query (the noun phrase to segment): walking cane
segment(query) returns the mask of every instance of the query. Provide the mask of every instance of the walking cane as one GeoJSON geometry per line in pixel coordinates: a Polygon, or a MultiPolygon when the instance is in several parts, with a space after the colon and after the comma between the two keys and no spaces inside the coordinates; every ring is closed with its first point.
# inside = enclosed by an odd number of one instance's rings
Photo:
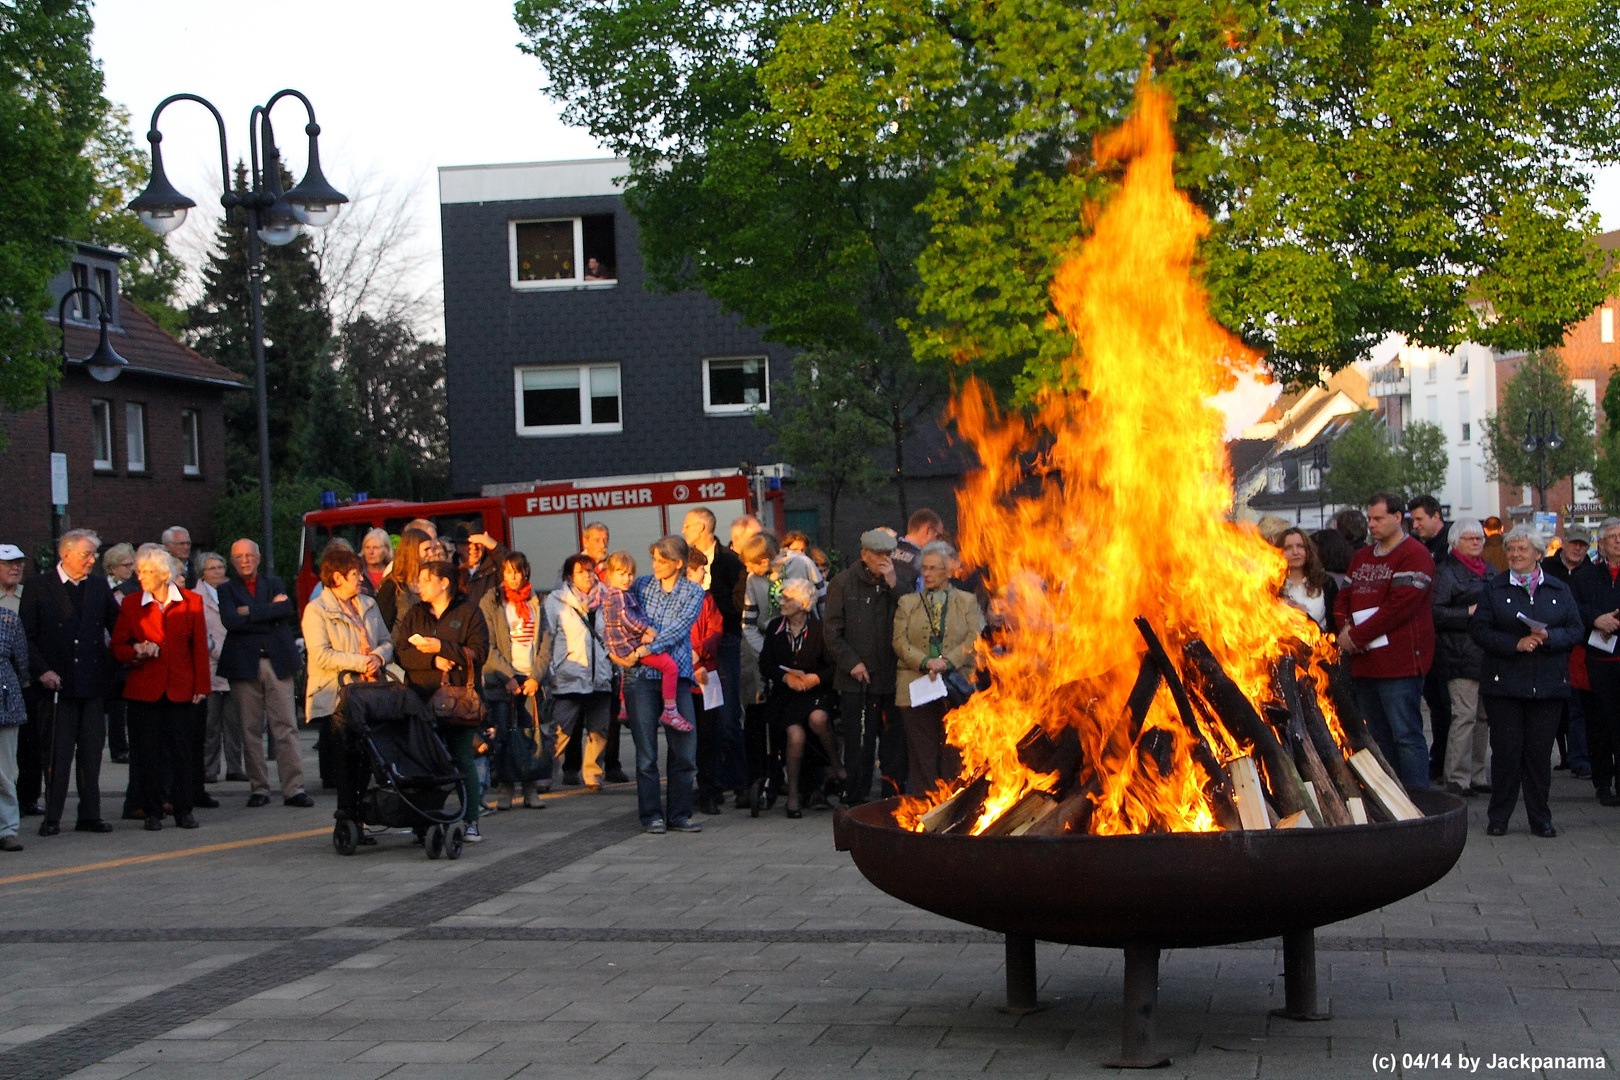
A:
{"type": "Polygon", "coordinates": [[[45,809],[48,822],[51,808],[54,783],[54,756],[59,708],[60,689],[53,691],[53,707],[48,731],[49,737],[46,745],[44,767],[45,809]]]}

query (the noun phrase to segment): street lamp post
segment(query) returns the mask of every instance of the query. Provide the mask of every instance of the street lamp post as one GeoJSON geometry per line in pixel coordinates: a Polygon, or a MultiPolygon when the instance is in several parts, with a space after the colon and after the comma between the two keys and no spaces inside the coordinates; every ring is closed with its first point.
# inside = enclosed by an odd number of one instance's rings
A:
{"type": "Polygon", "coordinates": [[[1329,448],[1325,445],[1318,445],[1313,452],[1313,464],[1316,471],[1317,481],[1317,487],[1319,494],[1319,528],[1325,528],[1325,473],[1330,470],[1329,455],[1329,448]]]}
{"type": "MultiPolygon", "coordinates": [[[[59,302],[58,324],[61,334],[60,350],[65,378],[70,358],[67,347],[66,312],[70,299],[80,295],[95,298],[99,314],[99,340],[96,349],[82,361],[90,375],[98,382],[110,382],[118,377],[128,362],[112,347],[109,338],[110,313],[106,299],[97,291],[84,285],[68,289],[59,302]]],[[[54,389],[47,387],[47,420],[48,450],[52,476],[51,538],[53,552],[62,532],[62,507],[66,502],[56,500],[57,447],[54,408],[54,389]]]]}
{"type": "Polygon", "coordinates": [[[264,106],[254,106],[249,117],[250,174],[248,191],[237,193],[231,186],[225,124],[217,107],[197,94],[179,93],[164,99],[153,112],[147,137],[152,149],[151,177],[147,189],[129,205],[145,226],[162,236],[181,226],[195,202],[173,187],[163,169],[158,118],[167,105],[180,100],[194,101],[206,107],[215,118],[219,136],[222,188],[221,203],[227,212],[240,206],[247,215],[247,248],[252,352],[255,368],[260,472],[263,563],[269,572],[275,568],[271,493],[267,390],[262,301],[263,270],[260,242],[279,247],[295,239],[301,226],[323,228],[332,222],[348,199],[327,182],[320,167],[317,141],[320,131],[310,99],[296,90],[286,89],[274,94],[264,106]],[[289,191],[282,191],[279,151],[274,140],[269,111],[284,97],[297,97],[307,112],[308,164],[304,179],[289,191]]]}
{"type": "Polygon", "coordinates": [[[1546,459],[1548,452],[1556,452],[1563,444],[1563,438],[1557,433],[1554,413],[1551,408],[1539,409],[1531,408],[1527,413],[1526,429],[1523,447],[1526,452],[1537,455],[1539,503],[1541,511],[1546,511],[1547,465],[1546,459]]]}

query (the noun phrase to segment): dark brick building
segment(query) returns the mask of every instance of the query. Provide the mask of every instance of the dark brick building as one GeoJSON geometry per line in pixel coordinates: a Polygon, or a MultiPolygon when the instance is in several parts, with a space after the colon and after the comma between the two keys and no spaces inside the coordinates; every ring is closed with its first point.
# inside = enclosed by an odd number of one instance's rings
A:
{"type": "MultiPolygon", "coordinates": [[[[769,409],[788,373],[792,351],[766,339],[701,293],[661,294],[647,289],[636,222],[624,205],[619,180],[629,169],[623,159],[440,168],[440,188],[452,489],[459,494],[532,481],[732,467],[770,460],[771,436],[753,422],[756,411],[769,409]]],[[[898,516],[892,499],[841,501],[838,538],[822,535],[826,508],[815,492],[788,488],[789,527],[805,529],[821,543],[853,554],[858,531],[898,516]]],[[[910,506],[933,505],[949,521],[955,517],[951,486],[961,468],[936,435],[907,450],[910,506]]]]}
{"type": "MultiPolygon", "coordinates": [[[[199,545],[211,544],[213,510],[225,487],[223,394],[245,388],[238,376],[169,336],[131,303],[120,302],[117,274],[122,253],[81,243],[71,268],[52,285],[58,298],[75,285],[87,285],[112,300],[111,344],[129,363],[114,382],[95,382],[77,360],[92,353],[98,342],[99,326],[95,301],[70,302],[65,326],[70,362],[55,395],[57,449],[67,456],[69,499],[64,527],[93,528],[105,543],[156,541],[167,526],[184,525],[199,545]]],[[[0,416],[11,443],[0,455],[0,542],[15,543],[32,554],[50,539],[51,491],[46,409],[0,416]]]]}

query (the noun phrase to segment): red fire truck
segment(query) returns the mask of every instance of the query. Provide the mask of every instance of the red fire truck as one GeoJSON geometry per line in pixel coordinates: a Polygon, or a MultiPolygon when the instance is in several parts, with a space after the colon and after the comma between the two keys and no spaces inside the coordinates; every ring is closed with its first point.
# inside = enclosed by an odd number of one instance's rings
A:
{"type": "Polygon", "coordinates": [[[646,567],[648,545],[664,535],[679,533],[687,511],[705,506],[715,514],[722,540],[731,521],[747,512],[758,515],[780,534],[784,529],[780,480],[792,470],[780,465],[752,469],[710,470],[582,479],[487,488],[484,496],[428,503],[375,499],[304,513],[296,588],[300,605],[306,602],[319,579],[319,555],[334,536],[346,539],[358,553],[365,533],[379,526],[396,538],[409,521],[421,517],[433,522],[441,536],[454,535],[459,526],[471,534],[484,532],[529,557],[539,586],[547,589],[565,558],[581,549],[581,529],[596,521],[608,526],[612,549],[629,551],[646,567]]]}

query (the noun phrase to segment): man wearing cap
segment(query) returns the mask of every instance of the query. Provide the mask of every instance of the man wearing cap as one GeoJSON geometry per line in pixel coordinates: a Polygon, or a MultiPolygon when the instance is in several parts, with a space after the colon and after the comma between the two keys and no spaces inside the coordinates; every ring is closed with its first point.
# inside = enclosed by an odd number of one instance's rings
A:
{"type": "Polygon", "coordinates": [[[834,688],[841,696],[845,767],[848,777],[844,802],[855,806],[870,799],[875,755],[881,757],[884,796],[898,794],[906,774],[905,740],[894,703],[897,661],[892,643],[895,614],[899,597],[916,590],[917,570],[895,562],[896,538],[884,529],[874,529],[862,534],[860,562],[834,576],[827,588],[823,622],[824,637],[835,664],[834,688]]]}
{"type": "Polygon", "coordinates": [[[109,833],[113,827],[101,818],[99,772],[105,737],[104,699],[110,690],[116,665],[106,640],[117,623],[120,609],[105,578],[95,571],[99,541],[86,530],[74,529],[63,535],[58,544],[59,561],[54,569],[32,579],[18,611],[28,640],[30,673],[35,686],[36,716],[46,753],[48,776],[44,818],[38,833],[46,837],[59,833],[70,771],[75,773],[78,798],[76,831],[109,833]]]}
{"type": "MultiPolygon", "coordinates": [[[[1559,731],[1559,743],[1563,759],[1558,768],[1568,767],[1575,778],[1588,779],[1591,775],[1585,719],[1580,693],[1572,693],[1565,700],[1559,731]]],[[[1593,537],[1585,526],[1571,525],[1566,528],[1562,544],[1558,551],[1544,558],[1541,565],[1544,573],[1560,578],[1574,589],[1574,580],[1577,575],[1598,569],[1588,559],[1593,537]]],[[[1586,682],[1585,646],[1577,646],[1571,657],[1571,676],[1583,690],[1586,682]]]]}

